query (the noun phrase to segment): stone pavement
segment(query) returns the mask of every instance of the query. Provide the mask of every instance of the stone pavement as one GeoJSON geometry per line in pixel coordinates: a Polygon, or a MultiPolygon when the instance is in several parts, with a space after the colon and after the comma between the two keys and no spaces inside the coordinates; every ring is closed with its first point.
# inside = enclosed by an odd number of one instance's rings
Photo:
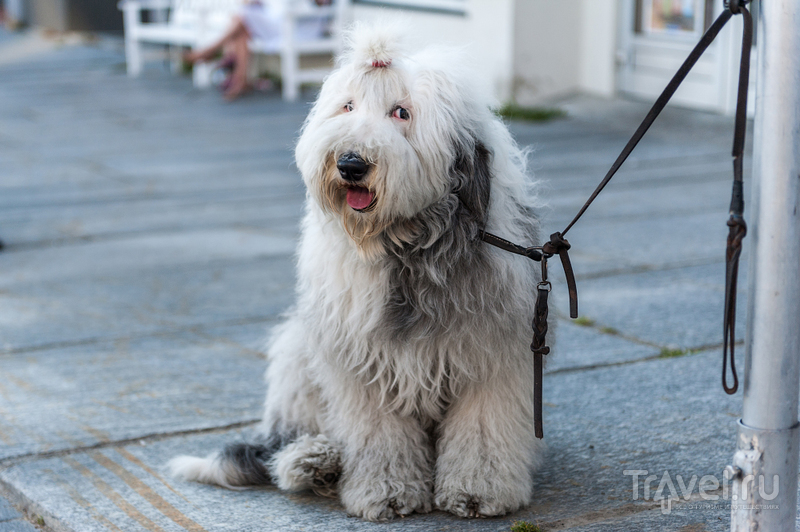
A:
{"type": "MultiPolygon", "coordinates": [[[[669,108],[622,171],[569,236],[580,296],[582,326],[562,318],[545,385],[545,430],[550,449],[537,476],[534,504],[517,514],[501,518],[466,521],[438,512],[378,525],[347,517],[340,504],[305,494],[285,494],[271,487],[238,492],[166,478],[163,464],[176,453],[205,454],[248,433],[259,414],[264,392],[261,338],[293,299],[293,254],[304,191],[292,162],[292,145],[309,103],[285,104],[275,94],[254,94],[229,105],[216,93],[195,91],[187,78],[173,77],[157,65],[138,80],[127,79],[119,41],[42,46],[34,53],[18,53],[20,35],[0,39],[0,56],[11,45],[16,56],[0,60],[0,235],[7,247],[0,254],[0,488],[14,508],[0,498],[0,532],[42,528],[61,531],[477,530],[507,531],[516,519],[536,523],[544,530],[728,530],[728,512],[724,500],[705,502],[692,476],[712,475],[719,479],[733,452],[742,395],[726,397],[719,383],[725,240],[730,170],[731,118],[669,108]],[[668,472],[664,495],[685,496],[666,513],[652,494],[668,472]],[[639,479],[636,499],[630,469],[656,476],[644,501],[644,477],[639,479]]],[[[519,143],[532,146],[532,165],[549,205],[545,233],[562,229],[607,169],[647,108],[642,103],[581,98],[563,102],[569,118],[544,124],[510,124],[519,143]]],[[[566,314],[565,286],[557,283],[553,290],[562,316],[566,314]]],[[[737,335],[744,333],[742,310],[737,335]]]]}

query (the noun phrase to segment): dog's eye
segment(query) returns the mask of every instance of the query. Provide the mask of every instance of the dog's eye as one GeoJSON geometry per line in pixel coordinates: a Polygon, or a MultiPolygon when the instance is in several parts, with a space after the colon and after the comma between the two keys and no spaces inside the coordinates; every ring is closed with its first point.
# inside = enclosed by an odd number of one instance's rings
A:
{"type": "Polygon", "coordinates": [[[410,114],[408,110],[402,107],[397,106],[394,110],[392,114],[393,117],[402,120],[410,120],[410,114]]]}
{"type": "Polygon", "coordinates": [[[343,108],[344,112],[349,112],[353,111],[353,102],[351,101],[346,103],[343,108]]]}

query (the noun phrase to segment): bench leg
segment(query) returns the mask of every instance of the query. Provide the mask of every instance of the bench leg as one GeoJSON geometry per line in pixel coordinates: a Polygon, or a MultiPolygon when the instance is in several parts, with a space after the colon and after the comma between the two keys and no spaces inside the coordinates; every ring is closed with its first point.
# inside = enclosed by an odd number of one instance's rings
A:
{"type": "Polygon", "coordinates": [[[199,62],[194,64],[193,71],[193,83],[196,88],[204,89],[211,86],[211,75],[214,68],[214,63],[199,62]]]}
{"type": "Polygon", "coordinates": [[[124,40],[125,45],[126,65],[128,76],[135,77],[141,73],[143,65],[143,57],[141,44],[136,37],[136,29],[140,22],[140,16],[139,9],[132,4],[125,4],[123,8],[124,40]]]}
{"type": "Polygon", "coordinates": [[[299,66],[299,57],[294,53],[289,53],[283,52],[280,57],[281,65],[282,89],[282,97],[284,101],[296,101],[299,95],[299,85],[297,77],[299,66]]]}
{"type": "Polygon", "coordinates": [[[132,77],[136,77],[140,75],[143,68],[143,60],[142,47],[140,42],[134,39],[126,37],[125,44],[126,66],[128,75],[132,77]]]}

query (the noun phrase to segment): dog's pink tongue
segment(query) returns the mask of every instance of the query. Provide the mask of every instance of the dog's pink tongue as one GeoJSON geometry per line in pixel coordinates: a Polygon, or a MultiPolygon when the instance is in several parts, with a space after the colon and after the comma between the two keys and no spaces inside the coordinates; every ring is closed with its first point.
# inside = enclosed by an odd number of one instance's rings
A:
{"type": "Polygon", "coordinates": [[[347,189],[347,202],[350,207],[357,210],[362,210],[368,207],[373,200],[374,194],[366,188],[360,187],[355,187],[347,189]]]}

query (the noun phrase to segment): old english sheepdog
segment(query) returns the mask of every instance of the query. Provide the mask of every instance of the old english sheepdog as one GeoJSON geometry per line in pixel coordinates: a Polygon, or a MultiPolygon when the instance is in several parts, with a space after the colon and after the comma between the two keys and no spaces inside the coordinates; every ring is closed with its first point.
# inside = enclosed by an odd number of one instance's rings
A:
{"type": "Polygon", "coordinates": [[[178,457],[169,462],[172,472],[181,478],[233,487],[272,483],[285,490],[311,489],[324,495],[337,495],[349,513],[372,521],[439,509],[466,517],[503,515],[529,503],[532,495],[532,472],[543,447],[533,434],[533,358],[529,349],[534,300],[539,274],[533,262],[489,246],[480,239],[483,229],[526,244],[538,242],[538,224],[529,207],[534,199],[525,169],[526,156],[497,117],[457,51],[437,47],[406,55],[395,30],[360,27],[351,32],[349,49],[325,83],[305,123],[296,148],[296,161],[309,192],[298,253],[297,304],[274,331],[268,347],[267,397],[259,442],[235,444],[206,458],[178,457]]]}

